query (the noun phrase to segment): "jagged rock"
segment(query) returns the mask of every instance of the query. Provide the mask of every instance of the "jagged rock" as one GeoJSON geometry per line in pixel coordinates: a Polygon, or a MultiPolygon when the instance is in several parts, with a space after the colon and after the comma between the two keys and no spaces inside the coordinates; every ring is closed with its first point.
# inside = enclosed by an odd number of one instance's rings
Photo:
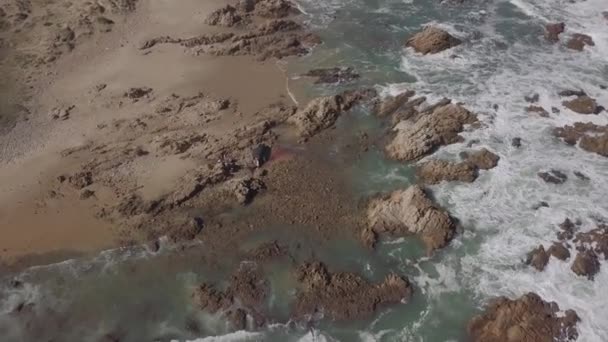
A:
{"type": "Polygon", "coordinates": [[[486,149],[487,148],[483,148],[475,152],[470,153],[466,153],[466,162],[473,165],[476,169],[488,170],[493,168],[497,166],[500,159],[500,157],[492,152],[486,149]]]}
{"type": "Polygon", "coordinates": [[[316,78],[315,84],[327,83],[332,84],[336,84],[352,82],[360,77],[360,75],[354,71],[353,67],[336,67],[332,68],[325,68],[315,69],[311,70],[301,76],[316,78]]]}
{"type": "Polygon", "coordinates": [[[359,91],[348,91],[337,95],[321,97],[311,100],[303,110],[299,110],[286,121],[295,125],[300,136],[304,138],[312,137],[321,131],[334,125],[337,120],[342,113],[349,110],[355,105],[363,101],[368,100],[376,96],[376,92],[370,89],[359,91]]]}
{"type": "Polygon", "coordinates": [[[395,96],[389,96],[384,98],[378,102],[374,111],[379,117],[385,117],[391,115],[397,111],[403,106],[407,104],[411,98],[415,95],[415,91],[406,91],[395,96]]]}
{"type": "Polygon", "coordinates": [[[369,249],[374,249],[378,240],[378,234],[372,229],[368,227],[366,227],[366,228],[362,230],[361,237],[361,241],[364,246],[369,249]]]}
{"type": "Polygon", "coordinates": [[[241,22],[243,18],[241,16],[238,12],[236,8],[230,5],[227,5],[224,7],[216,10],[209,14],[204,21],[204,23],[209,25],[216,26],[232,27],[241,22]]]}
{"type": "Polygon", "coordinates": [[[559,127],[554,130],[554,135],[560,138],[563,138],[566,143],[574,146],[578,141],[581,148],[587,151],[596,153],[603,156],[608,157],[608,125],[604,126],[600,126],[592,123],[585,123],[577,122],[572,125],[567,125],[563,127],[559,127]]]}
{"type": "Polygon", "coordinates": [[[596,253],[590,250],[586,250],[578,253],[570,269],[576,274],[580,276],[584,276],[593,281],[594,276],[598,273],[600,268],[600,264],[596,253]]]}
{"type": "Polygon", "coordinates": [[[579,96],[575,99],[568,101],[563,101],[562,104],[567,108],[577,113],[582,114],[598,114],[601,110],[594,99],[586,95],[582,95],[584,96],[579,96]]]}
{"type": "Polygon", "coordinates": [[[583,90],[579,90],[567,89],[559,92],[558,95],[561,97],[569,97],[574,96],[578,97],[587,96],[587,95],[583,90]]]}
{"type": "Polygon", "coordinates": [[[239,204],[246,204],[250,203],[253,198],[261,191],[265,189],[265,185],[260,179],[254,178],[245,178],[247,179],[235,180],[233,190],[233,191],[239,204]]]}
{"type": "Polygon", "coordinates": [[[531,105],[526,108],[526,111],[529,113],[535,113],[542,117],[549,117],[549,114],[543,107],[539,106],[531,105]]]}
{"type": "Polygon", "coordinates": [[[522,143],[522,139],[518,137],[514,137],[516,138],[512,138],[511,143],[512,146],[518,148],[520,148],[522,146],[521,141],[522,143]]]}
{"type": "Polygon", "coordinates": [[[296,271],[296,277],[301,285],[301,290],[297,293],[292,314],[296,319],[306,319],[316,313],[321,312],[327,317],[334,320],[345,321],[356,319],[366,318],[372,315],[382,306],[407,302],[411,297],[413,290],[411,285],[407,278],[393,274],[389,274],[382,283],[372,284],[356,274],[340,272],[336,273],[330,273],[323,263],[317,262],[302,264],[296,271]]]}
{"type": "Polygon", "coordinates": [[[418,165],[416,171],[416,175],[421,182],[427,184],[437,184],[443,181],[450,181],[473,182],[478,176],[477,168],[472,164],[467,162],[455,163],[442,160],[432,160],[418,165]]]}
{"type": "Polygon", "coordinates": [[[587,249],[591,249],[597,254],[603,254],[605,259],[608,259],[608,227],[604,226],[601,226],[588,232],[583,232],[577,233],[575,239],[572,241],[577,245],[577,249],[582,250],[587,249]]]}
{"type": "Polygon", "coordinates": [[[565,24],[562,22],[558,23],[550,23],[546,25],[545,26],[545,39],[552,43],[559,41],[559,35],[564,32],[565,28],[565,24]]]}
{"type": "Polygon", "coordinates": [[[281,18],[293,15],[299,14],[300,12],[292,3],[286,0],[257,0],[256,4],[254,8],[254,13],[258,16],[266,18],[281,18]]]}
{"type": "Polygon", "coordinates": [[[556,242],[552,244],[552,245],[547,251],[548,254],[558,259],[563,261],[567,260],[570,256],[570,253],[568,249],[561,243],[556,242]]]}
{"type": "Polygon", "coordinates": [[[567,43],[567,47],[574,50],[578,51],[582,51],[583,50],[585,46],[595,46],[595,44],[593,40],[590,36],[583,34],[575,33],[567,43]]]}
{"type": "Polygon", "coordinates": [[[396,133],[394,138],[386,147],[386,151],[391,158],[405,161],[414,160],[424,156],[432,152],[442,145],[446,145],[461,141],[459,133],[463,131],[466,124],[473,124],[478,122],[476,115],[470,112],[460,105],[450,103],[434,107],[426,111],[417,117],[415,121],[409,120],[403,120],[394,127],[396,133]]]}
{"type": "Polygon", "coordinates": [[[542,245],[533,250],[527,254],[526,263],[527,265],[531,265],[539,271],[543,271],[547,264],[549,260],[549,256],[542,245]]]}
{"type": "Polygon", "coordinates": [[[80,195],[80,199],[83,200],[90,198],[95,195],[95,192],[91,190],[87,189],[85,189],[80,195]]]}
{"type": "Polygon", "coordinates": [[[240,308],[237,309],[229,311],[226,316],[231,325],[232,329],[237,330],[235,331],[241,330],[245,330],[247,327],[247,315],[246,311],[240,308]]]}
{"type": "Polygon", "coordinates": [[[538,175],[541,179],[548,183],[557,184],[563,184],[567,179],[568,178],[566,174],[558,170],[553,169],[546,172],[539,172],[538,175]]]}
{"type": "Polygon", "coordinates": [[[482,315],[474,317],[468,324],[468,332],[473,342],[543,342],[568,341],[575,340],[578,336],[576,325],[580,320],[575,311],[567,309],[563,315],[555,302],[546,302],[535,293],[529,293],[519,298],[514,300],[503,297],[498,298],[487,307],[482,315]]]}
{"type": "Polygon", "coordinates": [[[447,245],[455,235],[456,225],[447,212],[437,207],[420,186],[412,186],[407,189],[395,191],[387,196],[371,200],[367,210],[368,226],[377,233],[386,233],[398,236],[413,234],[419,235],[426,246],[428,251],[431,252],[447,245]]]}
{"type": "Polygon", "coordinates": [[[434,54],[461,44],[461,40],[454,37],[446,31],[433,26],[427,26],[421,31],[415,34],[406,42],[406,46],[411,47],[416,51],[423,54],[434,54]]]}

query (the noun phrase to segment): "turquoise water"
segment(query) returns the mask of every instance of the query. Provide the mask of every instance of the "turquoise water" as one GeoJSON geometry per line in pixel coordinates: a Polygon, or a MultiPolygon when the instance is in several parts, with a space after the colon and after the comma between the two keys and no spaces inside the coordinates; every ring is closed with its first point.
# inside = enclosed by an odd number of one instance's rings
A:
{"type": "MultiPolygon", "coordinates": [[[[599,13],[607,7],[603,0],[572,2],[549,0],[471,0],[457,6],[429,0],[299,0],[310,24],[319,32],[326,42],[309,56],[290,62],[288,70],[295,84],[303,83],[298,74],[317,67],[352,66],[361,73],[361,79],[353,85],[307,87],[308,94],[331,94],[350,87],[373,86],[384,94],[395,94],[411,88],[433,100],[449,96],[477,113],[485,128],[463,134],[466,139],[495,151],[501,158],[498,168],[482,173],[474,184],[440,184],[431,188],[438,202],[462,223],[460,234],[450,246],[429,258],[416,239],[385,240],[374,254],[362,248],[356,241],[342,239],[320,248],[310,237],[281,233],[281,227],[243,243],[248,247],[275,238],[289,245],[302,244],[297,256],[303,260],[313,253],[333,269],[358,272],[371,280],[381,280],[389,271],[407,275],[416,287],[412,302],[388,307],[369,320],[338,323],[324,321],[312,330],[293,324],[275,324],[256,332],[229,332],[222,320],[193,309],[190,296],[193,287],[202,281],[223,279],[238,261],[226,259],[214,268],[203,267],[204,247],[196,245],[179,251],[166,247],[157,255],[140,249],[108,251],[94,259],[83,259],[30,270],[17,276],[25,285],[15,289],[8,283],[15,275],[5,275],[0,293],[0,335],[3,341],[36,341],[43,337],[63,341],[96,341],[104,334],[117,331],[122,341],[185,340],[218,341],[466,341],[466,322],[491,298],[498,295],[519,296],[531,290],[567,309],[575,309],[581,318],[579,341],[608,341],[608,302],[604,294],[608,277],[605,262],[594,283],[571,274],[569,264],[551,261],[543,274],[521,265],[525,253],[539,244],[551,244],[557,224],[566,217],[581,218],[584,230],[593,228],[599,220],[608,218],[607,191],[608,163],[605,158],[566,146],[549,135],[553,127],[582,120],[608,124],[607,114],[582,118],[565,110],[547,119],[526,115],[524,96],[539,92],[542,107],[561,106],[556,92],[565,88],[582,88],[608,108],[608,93],[598,86],[608,83],[608,26],[599,13]],[[434,56],[421,56],[403,48],[404,39],[427,23],[438,24],[463,40],[464,45],[434,56]],[[572,53],[560,45],[547,45],[542,38],[542,24],[551,21],[565,21],[568,29],[564,37],[575,31],[591,35],[597,45],[581,53],[572,53]],[[584,171],[593,181],[587,185],[571,181],[560,187],[550,187],[538,180],[535,173],[546,167],[584,171]],[[37,304],[28,312],[25,308],[19,316],[8,312],[21,302],[37,304]],[[516,149],[509,144],[512,137],[523,137],[524,148],[516,149]],[[530,210],[540,200],[550,202],[550,208],[530,210]]],[[[341,118],[337,125],[340,136],[319,153],[330,162],[338,162],[359,198],[406,187],[415,182],[412,165],[385,160],[380,144],[387,127],[362,107],[341,118]],[[367,150],[357,148],[357,139],[364,131],[372,142],[367,150]]],[[[272,294],[268,305],[278,317],[287,317],[288,303],[294,294],[289,264],[279,263],[270,266],[272,294]]],[[[467,148],[465,142],[440,149],[433,157],[452,158],[467,148]]]]}

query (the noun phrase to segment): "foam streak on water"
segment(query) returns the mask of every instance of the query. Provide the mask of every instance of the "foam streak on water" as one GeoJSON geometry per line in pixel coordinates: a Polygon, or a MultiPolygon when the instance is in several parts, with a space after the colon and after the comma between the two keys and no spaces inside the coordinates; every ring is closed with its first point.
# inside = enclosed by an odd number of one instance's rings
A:
{"type": "MultiPolygon", "coordinates": [[[[605,199],[608,189],[608,160],[604,157],[568,146],[551,135],[551,128],[580,121],[607,124],[607,113],[587,116],[576,114],[563,107],[557,93],[565,89],[582,89],[604,106],[608,105],[608,92],[599,87],[608,83],[608,24],[600,13],[607,5],[601,0],[577,2],[513,0],[509,2],[497,1],[485,11],[468,14],[476,20],[482,18],[479,26],[467,26],[459,23],[442,22],[442,26],[467,41],[461,47],[432,56],[420,56],[409,50],[404,52],[402,63],[403,70],[417,77],[416,84],[392,84],[385,89],[393,94],[412,88],[436,98],[445,96],[464,103],[480,115],[487,128],[465,133],[467,139],[479,139],[480,143],[499,154],[501,159],[497,168],[483,174],[474,184],[442,185],[434,187],[437,198],[473,232],[464,235],[462,248],[469,248],[469,254],[450,266],[462,269],[462,282],[483,300],[497,295],[518,296],[530,291],[536,292],[547,300],[556,301],[562,309],[575,309],[582,319],[580,341],[608,341],[608,299],[603,288],[608,280],[608,265],[605,261],[594,282],[575,276],[569,269],[572,258],[567,262],[552,260],[543,273],[521,266],[521,261],[528,251],[540,244],[547,246],[556,239],[557,224],[567,217],[582,219],[584,230],[593,229],[601,219],[608,219],[608,204],[605,199]],[[593,37],[596,45],[580,53],[567,50],[562,44],[550,45],[542,40],[541,24],[564,20],[567,30],[561,37],[563,42],[573,32],[586,33],[593,37]],[[540,105],[550,111],[553,106],[562,112],[543,118],[525,113],[524,95],[540,94],[540,105]],[[537,176],[538,172],[550,168],[566,171],[570,178],[565,184],[557,186],[544,183],[537,176]],[[573,171],[581,171],[592,179],[590,184],[573,176],[573,171]],[[523,148],[511,147],[510,140],[515,137],[523,138],[523,148]],[[547,201],[551,206],[536,211],[530,208],[541,201],[547,201]],[[474,246],[473,239],[482,239],[479,246],[474,246]]],[[[461,143],[442,149],[439,154],[449,155],[465,148],[461,143]]]]}

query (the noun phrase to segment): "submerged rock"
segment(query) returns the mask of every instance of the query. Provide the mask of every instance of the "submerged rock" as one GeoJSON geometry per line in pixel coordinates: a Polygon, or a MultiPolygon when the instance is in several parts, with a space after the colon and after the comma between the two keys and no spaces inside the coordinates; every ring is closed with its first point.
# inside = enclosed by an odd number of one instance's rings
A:
{"type": "Polygon", "coordinates": [[[565,24],[562,22],[558,23],[550,23],[546,25],[545,26],[545,39],[552,43],[559,41],[559,35],[564,32],[565,28],[565,24]]]}
{"type": "Polygon", "coordinates": [[[578,335],[576,325],[580,320],[575,311],[567,310],[562,314],[558,305],[553,302],[546,302],[535,293],[529,293],[513,301],[505,297],[501,297],[492,302],[485,310],[483,314],[475,317],[468,323],[468,332],[473,342],[543,342],[568,341],[576,339],[578,335]]]}
{"type": "Polygon", "coordinates": [[[435,54],[463,43],[459,39],[454,37],[446,31],[433,26],[427,26],[421,31],[415,34],[406,42],[406,46],[414,48],[415,51],[424,54],[435,54]]]}
{"type": "Polygon", "coordinates": [[[440,146],[455,143],[463,140],[458,134],[463,131],[466,124],[473,124],[478,122],[476,115],[470,112],[459,104],[453,104],[449,103],[438,106],[435,106],[417,116],[414,121],[410,120],[404,120],[398,123],[394,128],[396,133],[394,138],[386,147],[386,153],[392,158],[405,161],[414,160],[424,156],[432,152],[440,146]]]}
{"type": "Polygon", "coordinates": [[[351,67],[336,67],[332,68],[327,68],[315,69],[311,70],[301,76],[316,78],[315,83],[319,84],[323,83],[334,84],[346,83],[351,82],[359,78],[361,76],[351,67]]]}
{"type": "Polygon", "coordinates": [[[595,46],[593,39],[589,36],[585,34],[575,33],[567,43],[567,47],[570,49],[578,51],[582,51],[583,50],[585,46],[595,46]]]}
{"type": "Polygon", "coordinates": [[[531,105],[526,108],[526,111],[529,113],[535,113],[542,117],[549,117],[549,114],[547,110],[540,106],[531,105]]]}
{"type": "Polygon", "coordinates": [[[418,235],[425,244],[429,253],[447,245],[455,235],[456,225],[447,212],[437,206],[433,202],[419,186],[412,186],[407,189],[395,191],[387,196],[371,200],[368,206],[367,215],[369,227],[377,233],[387,233],[394,236],[402,236],[412,234],[418,235]]]}
{"type": "Polygon", "coordinates": [[[512,146],[518,148],[522,146],[522,139],[519,137],[514,137],[516,138],[512,138],[511,143],[512,146]]]}
{"type": "Polygon", "coordinates": [[[566,174],[558,170],[552,169],[547,172],[540,172],[539,171],[538,176],[547,183],[558,184],[563,184],[568,178],[566,174]]]}
{"type": "Polygon", "coordinates": [[[317,262],[302,264],[296,271],[296,278],[300,282],[301,288],[296,297],[292,315],[298,319],[307,319],[316,313],[322,312],[327,317],[334,320],[344,321],[369,317],[373,314],[382,306],[406,302],[410,300],[413,290],[408,279],[394,274],[389,274],[382,283],[374,284],[370,283],[356,274],[343,272],[333,273],[329,272],[324,264],[317,262]]]}

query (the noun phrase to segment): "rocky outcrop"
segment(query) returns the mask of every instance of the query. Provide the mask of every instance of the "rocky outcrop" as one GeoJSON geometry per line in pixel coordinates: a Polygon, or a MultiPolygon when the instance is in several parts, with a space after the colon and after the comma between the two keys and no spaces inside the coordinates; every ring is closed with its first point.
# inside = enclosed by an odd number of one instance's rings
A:
{"type": "Polygon", "coordinates": [[[315,78],[315,84],[338,84],[351,82],[359,78],[361,76],[351,67],[336,67],[332,68],[327,68],[313,69],[301,75],[307,77],[315,78]]]}
{"type": "Polygon", "coordinates": [[[568,178],[566,174],[559,170],[553,169],[550,170],[545,172],[539,172],[538,175],[541,179],[547,183],[558,184],[562,184],[566,182],[568,178]]]}
{"type": "Polygon", "coordinates": [[[567,43],[567,47],[570,49],[578,51],[582,51],[583,50],[585,46],[595,46],[593,39],[589,36],[585,34],[576,33],[575,32],[567,43]]]}
{"type": "Polygon", "coordinates": [[[428,26],[421,31],[415,34],[409,39],[407,40],[405,45],[412,48],[417,52],[424,54],[435,54],[463,43],[459,39],[454,37],[446,31],[433,26],[428,26]]]}
{"type": "Polygon", "coordinates": [[[299,136],[303,138],[310,138],[323,130],[333,126],[341,114],[349,110],[354,106],[359,103],[373,98],[377,95],[373,89],[358,91],[347,91],[337,95],[320,97],[312,100],[308,103],[304,109],[298,111],[286,121],[295,125],[299,136]]]}
{"type": "Polygon", "coordinates": [[[392,304],[408,302],[413,292],[412,286],[407,278],[390,273],[381,283],[373,284],[355,274],[342,272],[334,273],[329,272],[324,264],[316,262],[302,264],[296,271],[296,277],[300,285],[300,289],[296,296],[292,314],[297,320],[310,320],[313,314],[320,313],[333,320],[344,321],[356,319],[367,318],[374,314],[380,307],[392,304]]]}
{"type": "Polygon", "coordinates": [[[571,110],[577,113],[582,114],[599,114],[603,109],[603,107],[597,105],[596,100],[586,95],[578,95],[575,99],[562,102],[562,105],[571,110]]]}
{"type": "Polygon", "coordinates": [[[577,254],[571,267],[571,270],[576,274],[580,276],[584,276],[593,281],[595,275],[600,271],[600,265],[598,257],[594,251],[590,250],[583,250],[577,254]]]}
{"type": "Polygon", "coordinates": [[[194,302],[201,310],[205,310],[211,313],[221,312],[232,324],[234,330],[243,329],[243,317],[250,316],[256,328],[262,326],[266,319],[263,310],[264,302],[269,292],[268,282],[262,277],[261,271],[253,267],[242,266],[231,278],[228,287],[223,291],[219,290],[214,286],[205,283],[199,286],[194,290],[193,297],[194,302]]]}
{"type": "Polygon", "coordinates": [[[459,104],[455,104],[442,102],[441,105],[433,106],[421,113],[415,113],[413,118],[400,121],[394,128],[395,134],[394,138],[386,147],[386,151],[389,157],[399,160],[408,161],[417,159],[431,153],[441,146],[463,141],[459,135],[467,124],[474,124],[478,122],[476,115],[470,112],[459,104]]]}
{"type": "Polygon", "coordinates": [[[491,169],[497,166],[500,159],[500,157],[492,152],[485,148],[469,153],[465,152],[464,155],[465,161],[478,169],[487,170],[491,169]]]}
{"type": "Polygon", "coordinates": [[[559,127],[554,130],[554,135],[564,140],[568,145],[574,145],[578,143],[581,148],[587,151],[599,154],[608,158],[608,125],[604,126],[600,126],[592,123],[586,123],[578,122],[573,125],[567,125],[563,127],[559,127]]]}
{"type": "Polygon", "coordinates": [[[526,264],[532,266],[539,271],[543,271],[549,261],[549,255],[541,244],[540,246],[528,253],[526,260],[526,264]]]}
{"type": "Polygon", "coordinates": [[[435,205],[420,186],[412,186],[405,190],[398,190],[384,197],[372,199],[369,204],[367,210],[368,225],[375,233],[385,233],[394,236],[402,236],[414,234],[420,237],[426,246],[429,253],[445,246],[451,241],[455,234],[456,224],[447,212],[435,205]]]}
{"type": "Polygon", "coordinates": [[[242,21],[243,19],[239,13],[238,13],[236,8],[230,5],[224,7],[214,11],[208,15],[204,22],[206,24],[214,26],[219,26],[230,27],[234,26],[242,21]]]}
{"type": "MultiPolygon", "coordinates": [[[[407,106],[411,99],[415,94],[415,92],[410,90],[411,91],[406,91],[395,96],[388,96],[384,98],[376,104],[374,112],[380,117],[387,117],[393,114],[399,110],[402,110],[404,106],[407,106]]],[[[411,107],[411,105],[407,107],[411,107]]]]}
{"type": "Polygon", "coordinates": [[[580,320],[575,311],[567,310],[562,314],[558,305],[553,302],[547,302],[534,293],[529,293],[519,298],[514,300],[503,297],[498,298],[487,307],[482,315],[474,317],[468,324],[468,332],[473,342],[543,342],[568,341],[575,340],[578,336],[576,325],[580,320]]]}
{"type": "Polygon", "coordinates": [[[564,32],[565,28],[565,24],[562,22],[558,23],[550,23],[546,25],[545,26],[545,33],[544,35],[546,40],[552,43],[558,42],[559,40],[559,35],[564,32]]]}

